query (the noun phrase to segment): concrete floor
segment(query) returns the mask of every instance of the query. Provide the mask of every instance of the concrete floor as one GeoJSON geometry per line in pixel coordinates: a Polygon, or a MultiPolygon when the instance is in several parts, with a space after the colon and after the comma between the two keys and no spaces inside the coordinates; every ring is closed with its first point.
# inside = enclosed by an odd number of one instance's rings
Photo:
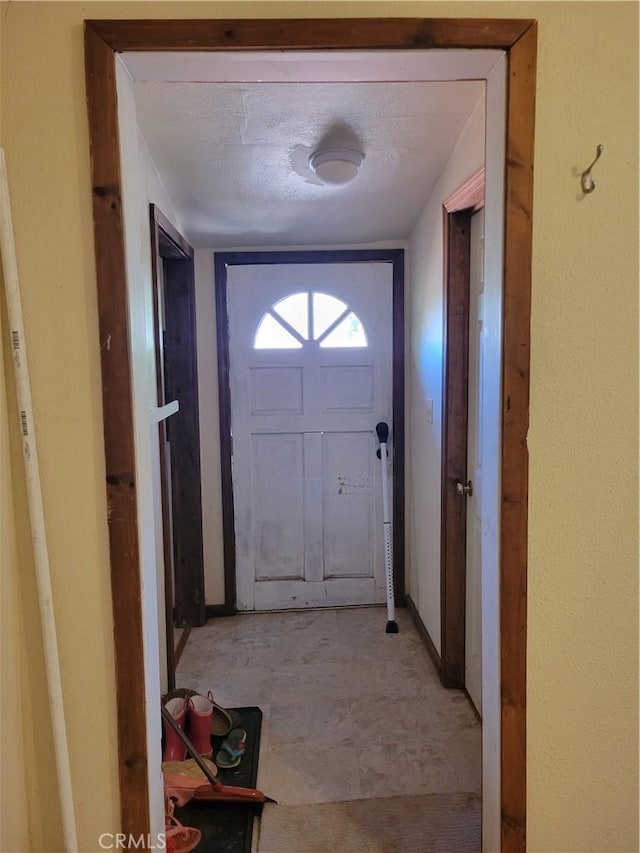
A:
{"type": "Polygon", "coordinates": [[[406,610],[397,611],[399,634],[385,634],[386,612],[382,607],[250,614],[212,620],[206,626],[192,630],[178,666],[176,677],[178,687],[189,687],[204,694],[211,689],[217,702],[226,707],[258,705],[264,714],[257,786],[285,806],[399,796],[446,793],[479,794],[481,775],[481,728],[463,692],[444,689],[406,610]]]}

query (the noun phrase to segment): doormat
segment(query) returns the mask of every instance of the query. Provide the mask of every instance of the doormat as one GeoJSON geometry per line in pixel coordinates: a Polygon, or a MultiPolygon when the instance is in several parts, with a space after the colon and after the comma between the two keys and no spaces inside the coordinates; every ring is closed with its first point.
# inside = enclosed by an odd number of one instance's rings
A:
{"type": "MultiPolygon", "coordinates": [[[[253,825],[255,815],[260,813],[261,807],[257,804],[213,802],[198,802],[192,800],[183,807],[175,809],[175,816],[184,825],[198,828],[202,833],[202,838],[195,850],[199,853],[251,853],[253,825]]],[[[246,748],[241,762],[237,767],[229,769],[218,768],[217,778],[226,785],[250,788],[256,788],[257,779],[262,717],[261,709],[257,707],[234,708],[240,719],[238,725],[247,732],[246,748]]],[[[225,738],[213,736],[212,741],[214,759],[225,738]]]]}

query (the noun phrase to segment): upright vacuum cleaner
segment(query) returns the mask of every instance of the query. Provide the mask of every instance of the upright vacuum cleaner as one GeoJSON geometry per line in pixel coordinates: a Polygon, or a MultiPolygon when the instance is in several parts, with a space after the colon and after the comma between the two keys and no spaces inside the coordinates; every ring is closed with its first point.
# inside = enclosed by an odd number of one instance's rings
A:
{"type": "Polygon", "coordinates": [[[392,536],[388,497],[387,442],[389,431],[388,423],[381,422],[376,425],[376,432],[381,445],[377,453],[381,461],[384,541],[385,555],[387,615],[386,633],[398,633],[398,628],[395,618],[394,597],[392,536]]]}

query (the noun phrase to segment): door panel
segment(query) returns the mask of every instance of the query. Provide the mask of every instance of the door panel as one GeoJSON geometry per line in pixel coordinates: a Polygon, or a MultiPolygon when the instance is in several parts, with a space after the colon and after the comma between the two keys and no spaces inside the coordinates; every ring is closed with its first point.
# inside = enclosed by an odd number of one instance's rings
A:
{"type": "Polygon", "coordinates": [[[346,365],[321,367],[321,409],[323,413],[360,411],[369,413],[373,411],[374,397],[374,372],[373,365],[354,366],[346,365]]]}
{"type": "Polygon", "coordinates": [[[324,507],[324,578],[351,577],[371,577],[374,557],[370,548],[375,534],[372,528],[376,513],[372,504],[375,492],[372,474],[373,463],[376,459],[373,437],[369,432],[353,433],[332,433],[323,435],[323,465],[325,492],[324,507]]]}
{"type": "Polygon", "coordinates": [[[251,414],[256,415],[279,414],[302,414],[302,367],[252,367],[250,373],[251,397],[252,401],[251,414]]]}
{"type": "Polygon", "coordinates": [[[255,576],[257,581],[281,578],[302,579],[301,571],[304,564],[304,467],[303,438],[301,434],[253,435],[254,508],[253,512],[255,537],[255,576]]]}
{"type": "Polygon", "coordinates": [[[236,265],[229,268],[227,282],[237,582],[239,609],[366,604],[384,601],[384,567],[381,540],[381,486],[375,473],[375,423],[392,420],[392,263],[384,262],[236,265]]]}

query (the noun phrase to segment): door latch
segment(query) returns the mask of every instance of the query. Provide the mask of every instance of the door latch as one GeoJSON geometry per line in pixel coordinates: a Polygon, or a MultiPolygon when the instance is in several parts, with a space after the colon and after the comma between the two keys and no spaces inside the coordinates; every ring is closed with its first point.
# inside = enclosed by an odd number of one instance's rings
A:
{"type": "Polygon", "coordinates": [[[456,493],[461,496],[466,496],[471,497],[473,494],[473,484],[470,479],[465,485],[460,480],[456,480],[455,485],[456,489],[456,493]]]}

